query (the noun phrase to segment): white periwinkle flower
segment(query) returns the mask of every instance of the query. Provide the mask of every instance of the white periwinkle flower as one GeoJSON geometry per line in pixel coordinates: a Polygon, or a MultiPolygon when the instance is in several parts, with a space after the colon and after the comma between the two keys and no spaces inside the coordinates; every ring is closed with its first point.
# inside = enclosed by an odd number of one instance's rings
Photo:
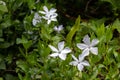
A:
{"type": "Polygon", "coordinates": [[[75,66],[77,66],[78,70],[81,71],[83,70],[84,66],[90,66],[89,62],[85,60],[84,61],[84,56],[80,55],[79,56],[78,60],[73,54],[72,57],[74,60],[75,61],[72,61],[68,64],[75,66]]]}
{"type": "Polygon", "coordinates": [[[37,24],[41,22],[41,15],[40,17],[38,13],[36,13],[35,12],[34,17],[32,21],[33,25],[36,26],[36,24],[37,24]]]}
{"type": "Polygon", "coordinates": [[[58,44],[58,49],[51,45],[49,45],[49,46],[53,52],[54,53],[50,54],[50,56],[55,58],[56,57],[58,56],[60,59],[65,60],[67,55],[67,54],[71,52],[71,49],[67,47],[64,48],[64,41],[60,42],[58,44]]]}
{"type": "Polygon", "coordinates": [[[60,33],[61,30],[63,30],[63,25],[59,25],[58,28],[56,25],[54,28],[55,31],[59,33],[60,33]]]}
{"type": "Polygon", "coordinates": [[[99,42],[99,40],[97,39],[93,39],[91,43],[90,40],[90,39],[88,35],[84,35],[86,36],[83,38],[83,42],[85,43],[78,43],[77,46],[79,49],[83,50],[82,55],[84,56],[88,56],[90,52],[96,55],[98,54],[98,49],[99,48],[95,47],[99,42]]]}
{"type": "Polygon", "coordinates": [[[53,21],[57,21],[56,17],[59,15],[56,13],[56,9],[55,8],[51,8],[49,11],[48,9],[45,5],[43,8],[44,11],[39,11],[39,13],[46,15],[41,17],[46,20],[47,20],[47,24],[50,24],[52,20],[53,21]]]}

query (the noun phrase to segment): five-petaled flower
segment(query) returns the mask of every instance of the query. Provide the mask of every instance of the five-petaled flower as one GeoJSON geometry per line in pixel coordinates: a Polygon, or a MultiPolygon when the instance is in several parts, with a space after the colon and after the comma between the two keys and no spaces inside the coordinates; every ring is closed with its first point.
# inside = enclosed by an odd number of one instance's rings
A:
{"type": "Polygon", "coordinates": [[[98,49],[99,48],[95,47],[99,42],[99,40],[97,39],[93,39],[91,43],[90,40],[90,39],[88,35],[84,35],[86,36],[83,38],[83,42],[85,43],[78,43],[77,46],[79,49],[83,50],[82,55],[84,56],[88,56],[90,52],[96,55],[98,54],[98,49]]]}
{"type": "Polygon", "coordinates": [[[58,27],[56,26],[55,25],[54,30],[58,33],[60,33],[61,30],[63,30],[63,25],[59,25],[58,27]]]}
{"type": "Polygon", "coordinates": [[[51,8],[49,11],[48,9],[45,5],[43,8],[44,11],[39,11],[39,13],[46,15],[41,17],[46,20],[47,20],[47,24],[50,24],[52,20],[53,21],[57,21],[56,17],[59,15],[56,13],[56,9],[55,8],[51,8]]]}
{"type": "Polygon", "coordinates": [[[38,16],[40,15],[36,12],[34,15],[34,17],[32,21],[33,25],[36,26],[36,24],[40,23],[41,21],[41,16],[38,16]]]}
{"type": "Polygon", "coordinates": [[[81,71],[83,70],[84,66],[90,66],[89,62],[85,60],[84,61],[84,56],[80,55],[79,55],[78,59],[73,55],[72,54],[72,58],[75,60],[71,62],[68,64],[75,66],[77,66],[78,70],[81,71]]]}
{"type": "Polygon", "coordinates": [[[67,47],[64,48],[64,41],[60,42],[58,44],[58,49],[51,45],[49,45],[49,46],[53,52],[53,53],[49,55],[52,57],[57,57],[57,55],[60,59],[65,60],[67,55],[67,54],[71,52],[71,49],[67,47]]]}

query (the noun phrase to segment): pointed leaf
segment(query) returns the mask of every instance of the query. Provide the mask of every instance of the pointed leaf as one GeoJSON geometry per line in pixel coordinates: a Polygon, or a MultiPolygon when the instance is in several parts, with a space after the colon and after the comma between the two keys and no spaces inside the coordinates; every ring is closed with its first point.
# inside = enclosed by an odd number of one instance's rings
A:
{"type": "Polygon", "coordinates": [[[70,45],[72,40],[72,39],[76,32],[80,27],[80,16],[77,17],[79,18],[77,18],[75,23],[68,34],[67,35],[66,40],[70,45]]]}
{"type": "Polygon", "coordinates": [[[112,29],[117,29],[117,30],[120,34],[120,20],[118,19],[116,19],[115,22],[114,22],[112,27],[114,28],[112,29]]]}
{"type": "Polygon", "coordinates": [[[8,10],[6,6],[7,5],[0,5],[0,11],[4,12],[8,12],[8,10]]]}

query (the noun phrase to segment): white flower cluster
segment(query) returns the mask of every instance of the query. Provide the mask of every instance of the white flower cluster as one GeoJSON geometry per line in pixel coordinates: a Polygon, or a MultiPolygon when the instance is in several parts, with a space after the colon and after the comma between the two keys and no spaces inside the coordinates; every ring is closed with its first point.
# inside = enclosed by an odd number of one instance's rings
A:
{"type": "Polygon", "coordinates": [[[44,15],[45,16],[41,16],[37,13],[34,14],[34,17],[32,22],[34,26],[42,21],[40,20],[43,19],[47,20],[47,24],[49,24],[53,21],[57,21],[56,17],[59,15],[56,13],[57,10],[53,8],[52,7],[49,11],[48,8],[45,6],[43,6],[43,10],[45,11],[39,11],[39,13],[44,15]]]}
{"type": "Polygon", "coordinates": [[[46,20],[47,20],[47,24],[50,24],[52,20],[53,21],[57,21],[56,17],[57,17],[58,14],[56,13],[56,9],[52,8],[49,10],[48,9],[45,5],[43,8],[44,11],[40,11],[38,12],[45,15],[41,17],[46,20]]]}
{"type": "MultiPolygon", "coordinates": [[[[77,47],[82,50],[82,53],[78,56],[78,60],[73,54],[72,57],[74,60],[75,61],[72,61],[68,64],[75,66],[77,66],[78,70],[81,71],[83,70],[84,66],[90,66],[89,62],[85,60],[84,60],[86,56],[87,56],[91,53],[95,55],[99,54],[98,53],[98,49],[99,48],[95,47],[99,42],[99,40],[97,39],[93,39],[91,43],[90,40],[90,39],[88,35],[85,35],[83,39],[83,42],[85,43],[77,43],[77,47]]],[[[39,11],[39,13],[35,12],[37,13],[34,14],[34,17],[32,21],[33,25],[35,26],[43,20],[40,19],[44,19],[47,20],[47,24],[49,24],[53,21],[57,21],[56,17],[59,15],[56,13],[56,9],[52,8],[49,10],[48,9],[46,6],[43,6],[43,10],[45,11],[39,11]],[[40,12],[41,15],[42,13],[42,16],[39,15],[40,12]]],[[[54,57],[54,58],[58,57],[62,60],[65,60],[67,58],[67,54],[73,51],[68,47],[63,47],[65,46],[65,42],[63,41],[58,43],[58,48],[53,47],[55,46],[49,45],[50,49],[54,52],[51,54],[50,53],[50,57],[54,57]]],[[[63,30],[63,25],[58,25],[60,26],[56,26],[52,29],[58,33],[60,33],[61,30],[63,30]]]]}
{"type": "MultiPolygon", "coordinates": [[[[84,66],[90,66],[89,62],[83,59],[90,54],[90,52],[96,55],[98,54],[98,49],[99,48],[95,47],[99,42],[99,40],[97,39],[93,39],[91,43],[90,40],[90,39],[88,35],[85,35],[84,39],[83,37],[83,42],[85,43],[77,43],[77,47],[82,50],[84,50],[81,52],[83,53],[79,55],[78,60],[73,54],[72,57],[74,60],[75,61],[70,62],[70,65],[77,66],[78,70],[81,71],[83,70],[84,66]]],[[[60,59],[65,60],[68,53],[72,52],[72,51],[70,48],[66,47],[64,49],[64,43],[66,42],[63,41],[61,42],[59,42],[58,45],[58,49],[51,45],[49,45],[49,46],[53,52],[54,53],[50,54],[50,56],[55,58],[56,57],[58,56],[60,59]]]]}
{"type": "Polygon", "coordinates": [[[77,47],[82,50],[83,50],[82,53],[81,55],[80,53],[78,60],[73,54],[72,57],[74,60],[75,61],[70,62],[70,65],[77,66],[79,71],[82,71],[85,65],[86,66],[90,66],[89,62],[83,59],[85,58],[85,57],[89,55],[90,52],[96,55],[98,54],[98,48],[93,46],[96,46],[99,42],[99,40],[97,39],[93,39],[91,43],[90,40],[90,39],[88,35],[85,35],[84,39],[83,37],[83,42],[85,43],[77,43],[77,47]]]}

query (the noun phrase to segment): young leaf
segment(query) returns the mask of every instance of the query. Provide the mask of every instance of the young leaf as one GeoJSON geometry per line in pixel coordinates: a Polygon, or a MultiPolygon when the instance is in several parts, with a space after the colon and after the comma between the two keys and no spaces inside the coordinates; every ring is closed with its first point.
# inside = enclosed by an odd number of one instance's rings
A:
{"type": "Polygon", "coordinates": [[[107,28],[106,33],[106,42],[109,42],[112,38],[113,37],[112,30],[111,28],[107,28]]]}
{"type": "Polygon", "coordinates": [[[97,36],[99,37],[103,37],[101,36],[105,35],[105,25],[103,23],[99,28],[98,26],[96,33],[97,31],[97,36]]]}
{"type": "Polygon", "coordinates": [[[20,60],[16,62],[17,67],[22,68],[20,69],[27,73],[29,68],[28,64],[24,61],[20,60]]]}
{"type": "Polygon", "coordinates": [[[116,19],[115,22],[114,22],[112,27],[114,28],[112,29],[117,29],[117,30],[120,34],[120,23],[119,19],[116,19]]]}
{"type": "Polygon", "coordinates": [[[24,48],[25,48],[27,51],[28,47],[29,49],[32,44],[32,40],[28,41],[27,43],[23,43],[24,48]]]}
{"type": "Polygon", "coordinates": [[[67,35],[66,40],[70,45],[72,40],[72,39],[75,34],[75,32],[79,29],[80,25],[80,16],[77,17],[79,18],[77,18],[75,23],[68,34],[67,35]]]}

